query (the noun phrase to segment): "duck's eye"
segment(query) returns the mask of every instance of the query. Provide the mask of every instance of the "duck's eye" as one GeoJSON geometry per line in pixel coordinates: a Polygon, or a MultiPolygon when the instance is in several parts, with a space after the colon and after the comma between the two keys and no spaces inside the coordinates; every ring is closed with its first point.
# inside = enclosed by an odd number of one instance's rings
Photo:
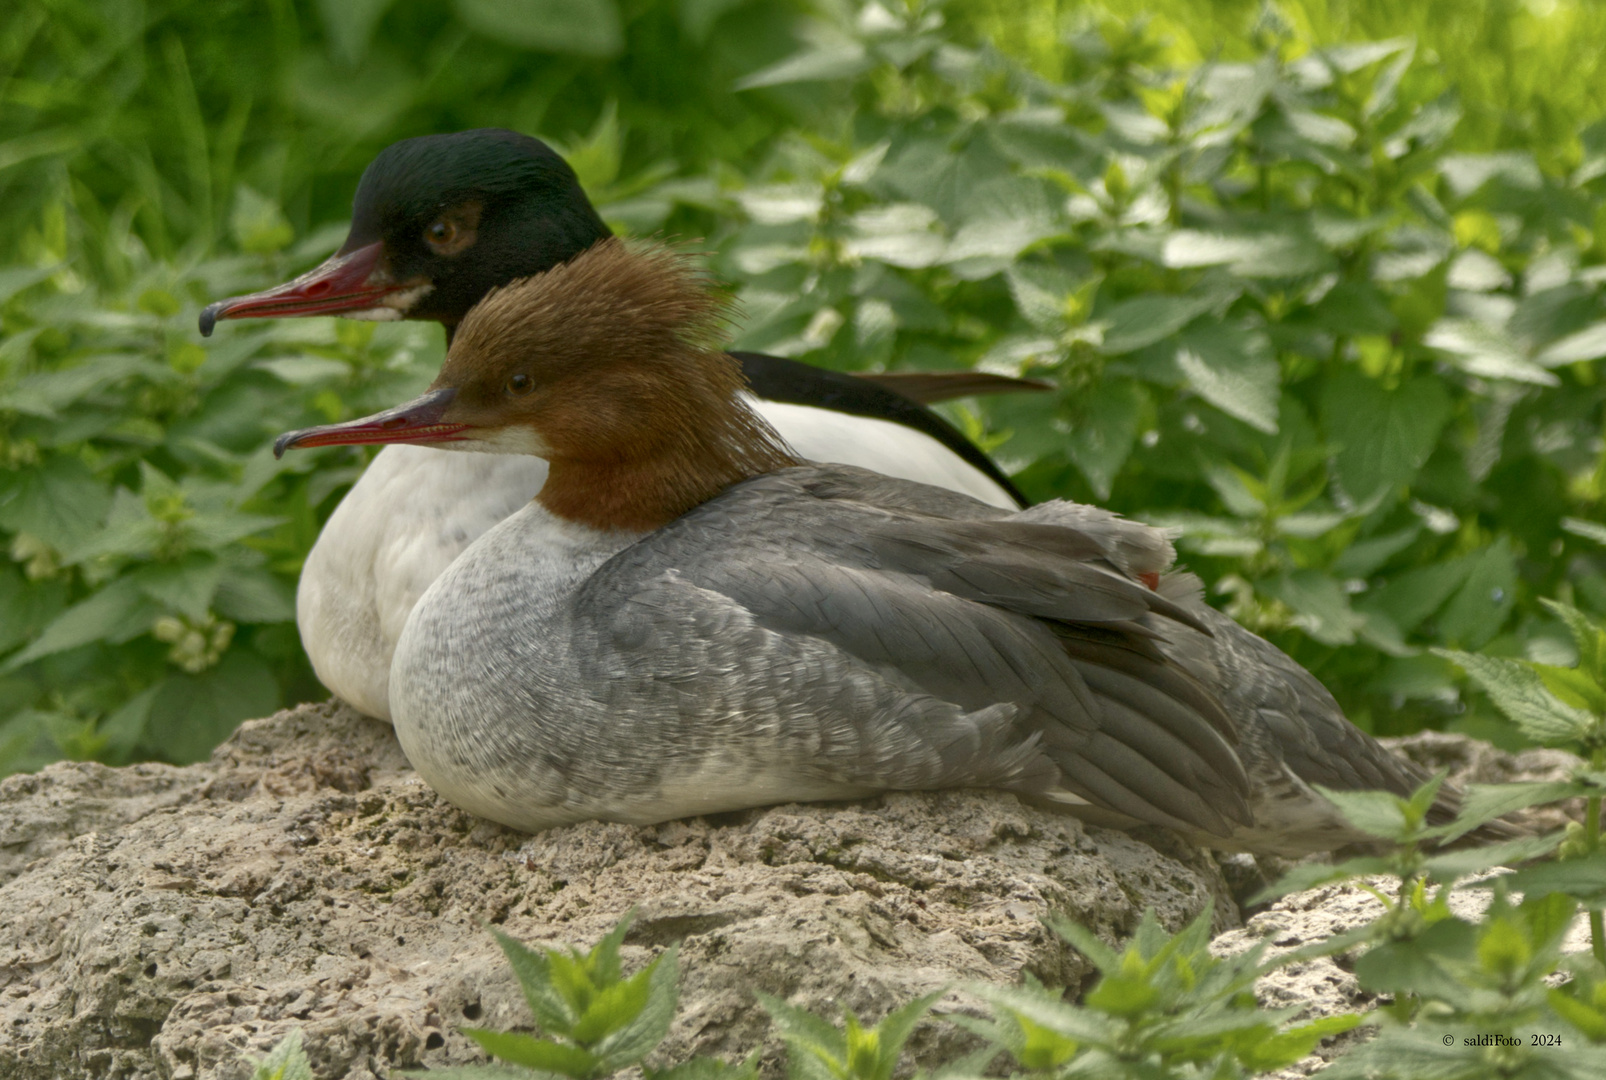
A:
{"type": "Polygon", "coordinates": [[[526,394],[533,388],[533,379],[527,374],[519,373],[511,376],[508,380],[506,386],[509,394],[519,396],[526,394]]]}
{"type": "Polygon", "coordinates": [[[425,229],[425,239],[432,246],[438,248],[449,247],[457,237],[458,230],[455,223],[445,219],[438,219],[425,229]]]}

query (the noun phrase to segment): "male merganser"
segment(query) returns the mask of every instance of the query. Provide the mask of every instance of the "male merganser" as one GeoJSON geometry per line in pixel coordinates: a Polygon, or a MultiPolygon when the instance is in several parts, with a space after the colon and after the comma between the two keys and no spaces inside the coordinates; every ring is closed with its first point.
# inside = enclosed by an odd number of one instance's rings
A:
{"type": "MultiPolygon", "coordinates": [[[[285,434],[274,448],[401,442],[544,457],[548,480],[532,502],[482,535],[429,587],[408,618],[391,667],[390,700],[397,737],[415,768],[441,795],[466,810],[526,831],[589,819],[642,823],[788,801],[851,798],[887,790],[977,786],[1003,789],[1110,824],[1162,824],[1210,846],[1297,855],[1363,839],[1310,784],[1406,792],[1424,777],[1350,724],[1319,682],[1290,658],[1204,603],[1193,576],[1169,571],[1175,553],[1165,533],[1096,508],[1055,501],[1017,513],[934,487],[838,465],[805,464],[744,395],[740,366],[716,345],[727,303],[684,255],[607,239],[562,266],[492,293],[462,322],[439,378],[416,401],[358,420],[285,434]]],[[[1435,818],[1452,813],[1455,793],[1445,792],[1435,818]]]]}
{"type": "MultiPolygon", "coordinates": [[[[351,231],[338,253],[317,268],[282,286],[212,304],[201,314],[200,331],[209,335],[218,319],[336,314],[367,320],[421,319],[441,322],[450,336],[472,306],[492,288],[557,266],[611,235],[562,158],[541,141],[506,130],[485,129],[404,140],[385,149],[365,170],[356,193],[351,231]]],[[[531,500],[546,478],[546,463],[525,455],[470,459],[416,447],[390,447],[377,456],[328,521],[303,568],[296,612],[303,644],[322,683],[370,716],[389,719],[388,674],[395,641],[420,594],[474,538],[531,500]]],[[[1009,509],[1027,502],[1007,477],[954,427],[919,403],[975,393],[1046,388],[1046,384],[971,372],[899,373],[860,378],[756,353],[736,353],[756,400],[752,403],[806,459],[854,464],[960,491],[1009,509]]]]}

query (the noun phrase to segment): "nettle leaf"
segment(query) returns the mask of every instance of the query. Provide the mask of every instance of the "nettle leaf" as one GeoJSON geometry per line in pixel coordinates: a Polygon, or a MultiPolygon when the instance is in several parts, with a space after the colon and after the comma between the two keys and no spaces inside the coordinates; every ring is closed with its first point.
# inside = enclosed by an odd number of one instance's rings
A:
{"type": "Polygon", "coordinates": [[[295,591],[285,580],[260,567],[234,566],[226,567],[218,583],[212,602],[219,615],[239,623],[272,623],[293,621],[295,617],[295,591]]]}
{"type": "Polygon", "coordinates": [[[1566,336],[1547,345],[1535,358],[1536,362],[1545,367],[1557,367],[1571,363],[1597,360],[1606,355],[1606,322],[1601,322],[1566,336]]]}
{"type": "Polygon", "coordinates": [[[1544,863],[1516,871],[1510,875],[1469,883],[1467,887],[1492,888],[1497,880],[1502,882],[1511,890],[1530,898],[1552,893],[1563,893],[1588,906],[1597,907],[1606,902],[1606,849],[1601,849],[1585,857],[1544,863]]]}
{"type": "Polygon", "coordinates": [[[738,80],[733,88],[744,90],[806,82],[833,81],[853,78],[874,66],[875,60],[860,42],[844,41],[795,54],[738,80]]]}
{"type": "Polygon", "coordinates": [[[1541,175],[1532,153],[1520,151],[1509,151],[1500,153],[1447,155],[1440,163],[1440,170],[1457,198],[1466,198],[1491,180],[1498,178],[1518,188],[1537,189],[1542,185],[1541,175]]]}
{"type": "Polygon", "coordinates": [[[1097,1012],[1078,1008],[1061,1000],[1058,992],[1048,992],[1041,988],[1003,987],[990,984],[971,984],[967,989],[993,1006],[996,1010],[1019,1020],[1024,1020],[1079,1043],[1109,1043],[1124,1026],[1097,1012]]]}
{"type": "Polygon", "coordinates": [[[1447,843],[1471,831],[1481,824],[1531,806],[1542,805],[1589,793],[1589,787],[1570,781],[1534,781],[1493,784],[1470,784],[1465,788],[1459,812],[1454,822],[1434,830],[1447,843]]]}
{"type": "Polygon", "coordinates": [[[1427,859],[1422,868],[1433,879],[1443,881],[1455,880],[1499,867],[1515,865],[1548,855],[1563,841],[1563,834],[1558,832],[1547,836],[1525,837],[1447,853],[1427,859]]]}
{"type": "Polygon", "coordinates": [[[1460,919],[1446,918],[1434,923],[1414,938],[1380,943],[1357,959],[1354,970],[1357,979],[1367,990],[1392,993],[1415,993],[1447,1001],[1460,1001],[1465,993],[1464,984],[1446,969],[1445,962],[1470,959],[1476,945],[1476,928],[1460,919]]]}
{"type": "Polygon", "coordinates": [[[1322,272],[1332,264],[1332,256],[1312,238],[1297,231],[1284,231],[1237,235],[1227,235],[1178,230],[1165,239],[1161,255],[1162,265],[1173,268],[1192,268],[1224,266],[1236,276],[1250,278],[1302,276],[1322,272]]]}
{"type": "MultiPolygon", "coordinates": [[[[635,1006],[637,990],[630,990],[628,1005],[615,1009],[619,1016],[633,1007],[635,1011],[631,1019],[599,1044],[598,1049],[609,1069],[616,1070],[638,1064],[662,1042],[672,1024],[678,1004],[678,943],[669,948],[645,969],[620,986],[643,986],[644,990],[639,1008],[635,1006]]],[[[584,1019],[575,1029],[575,1038],[582,1039],[581,1031],[584,1019]]]]}
{"type": "Polygon", "coordinates": [[[1125,301],[1105,312],[1101,319],[1106,323],[1100,350],[1109,355],[1122,355],[1169,338],[1195,319],[1214,308],[1218,301],[1213,296],[1147,296],[1125,301]]]}
{"type": "Polygon", "coordinates": [[[1066,451],[1101,500],[1109,498],[1115,478],[1129,457],[1136,442],[1147,396],[1141,385],[1133,382],[1104,382],[1079,401],[1079,414],[1066,440],[1066,451]]]}
{"type": "Polygon", "coordinates": [[[519,1032],[502,1032],[466,1027],[461,1030],[489,1053],[500,1059],[528,1068],[583,1080],[599,1074],[599,1061],[596,1056],[581,1048],[519,1032]]]}
{"type": "Polygon", "coordinates": [[[217,744],[230,735],[244,720],[270,715],[281,704],[280,689],[270,669],[255,655],[237,647],[227,652],[216,666],[198,675],[175,673],[168,677],[152,704],[146,726],[148,745],[165,759],[181,765],[206,759],[217,744]]]}
{"type": "Polygon", "coordinates": [[[1441,640],[1474,648],[1481,646],[1497,633],[1511,612],[1516,599],[1517,567],[1509,538],[1503,536],[1474,557],[1465,582],[1438,616],[1438,633],[1441,640]]]}
{"type": "Polygon", "coordinates": [[[1348,1013],[1323,1018],[1288,1029],[1240,1048],[1239,1056],[1245,1065],[1258,1072],[1270,1072],[1290,1065],[1313,1052],[1317,1043],[1324,1039],[1353,1029],[1361,1024],[1364,1018],[1360,1014],[1348,1013]]]}
{"type": "Polygon", "coordinates": [[[1056,333],[1065,329],[1068,319],[1068,302],[1087,279],[1052,263],[1030,261],[1014,263],[1004,273],[1018,312],[1036,329],[1048,333],[1056,333]]]}
{"type": "Polygon", "coordinates": [[[314,1080],[311,1064],[303,1048],[301,1030],[297,1028],[293,1030],[273,1048],[268,1055],[256,1062],[250,1080],[314,1080]]]}
{"type": "Polygon", "coordinates": [[[1527,736],[1541,742],[1565,742],[1575,740],[1592,726],[1593,718],[1589,713],[1563,703],[1547,690],[1532,667],[1522,662],[1452,650],[1434,649],[1435,653],[1456,663],[1527,736]]]}
{"type": "Polygon", "coordinates": [[[1259,587],[1288,606],[1296,614],[1292,623],[1323,644],[1335,646],[1349,645],[1355,641],[1357,632],[1366,624],[1366,617],[1352,610],[1349,597],[1340,582],[1317,570],[1297,570],[1260,583],[1259,587]]]}
{"type": "Polygon", "coordinates": [[[1190,388],[1215,407],[1267,434],[1277,434],[1280,390],[1280,369],[1265,333],[1228,323],[1195,329],[1184,335],[1173,357],[1190,388]]]}
{"type": "Polygon", "coordinates": [[[1396,554],[1408,548],[1422,532],[1420,526],[1412,526],[1394,532],[1354,542],[1336,557],[1329,568],[1334,574],[1346,578],[1365,578],[1369,576],[1396,554]]]}
{"type": "Polygon", "coordinates": [[[1403,631],[1411,631],[1436,612],[1465,581],[1472,570],[1473,559],[1461,558],[1401,572],[1376,589],[1358,599],[1355,606],[1363,612],[1383,614],[1403,631]]]}
{"type": "Polygon", "coordinates": [[[1353,501],[1365,504],[1382,489],[1392,490],[1412,480],[1431,452],[1451,411],[1449,396],[1438,379],[1416,378],[1391,391],[1354,369],[1345,368],[1334,374],[1323,386],[1319,407],[1325,439],[1336,448],[1335,462],[1340,483],[1353,501]]]}
{"type": "Polygon", "coordinates": [[[63,611],[68,594],[65,580],[28,582],[16,568],[0,563],[0,655],[32,640],[63,611]]]}
{"type": "Polygon", "coordinates": [[[1005,175],[985,181],[970,193],[965,202],[966,219],[956,232],[941,260],[955,275],[966,280],[979,280],[1005,270],[1027,247],[1060,234],[1066,226],[1060,219],[1055,201],[1041,181],[1034,178],[1005,175]]]}
{"type": "Polygon", "coordinates": [[[1444,353],[1458,366],[1470,374],[1488,379],[1507,380],[1543,386],[1559,386],[1557,376],[1529,359],[1521,346],[1502,329],[1474,320],[1445,318],[1438,321],[1424,336],[1423,343],[1444,353]]]}
{"type": "Polygon", "coordinates": [[[1404,801],[1397,796],[1386,792],[1366,790],[1340,791],[1314,784],[1323,797],[1334,803],[1349,823],[1368,834],[1392,841],[1403,841],[1408,831],[1404,801]]]}
{"type": "Polygon", "coordinates": [[[938,216],[929,208],[915,203],[897,203],[861,211],[850,221],[851,233],[843,242],[844,251],[858,259],[871,259],[907,269],[930,267],[941,259],[947,246],[945,238],[936,230],[938,216]]]}
{"type": "Polygon", "coordinates": [[[43,657],[99,641],[120,644],[146,632],[161,612],[160,608],[143,595],[136,582],[122,577],[65,611],[49,624],[40,636],[27,647],[9,658],[0,670],[12,670],[43,657]]]}
{"type": "Polygon", "coordinates": [[[209,610],[222,578],[224,565],[216,556],[200,553],[193,553],[175,562],[153,564],[141,568],[129,576],[145,596],[194,620],[202,620],[209,610]]]}
{"type": "Polygon", "coordinates": [[[549,954],[546,950],[532,949],[493,927],[491,931],[505,955],[536,1021],[545,1030],[559,1034],[567,1034],[578,1017],[565,998],[552,984],[549,954]]]}
{"type": "Polygon", "coordinates": [[[646,1080],[756,1080],[758,1075],[757,1064],[757,1051],[738,1066],[714,1058],[696,1057],[666,1069],[655,1069],[646,1065],[643,1070],[646,1080]]]}
{"type": "Polygon", "coordinates": [[[39,467],[11,472],[0,470],[0,528],[37,537],[53,548],[64,550],[95,530],[105,520],[112,501],[109,486],[99,479],[77,458],[52,454],[39,467]]]}
{"type": "Polygon", "coordinates": [[[1579,671],[1600,685],[1606,677],[1606,632],[1582,612],[1572,606],[1553,599],[1544,599],[1540,602],[1565,623],[1579,652],[1579,671]]]}

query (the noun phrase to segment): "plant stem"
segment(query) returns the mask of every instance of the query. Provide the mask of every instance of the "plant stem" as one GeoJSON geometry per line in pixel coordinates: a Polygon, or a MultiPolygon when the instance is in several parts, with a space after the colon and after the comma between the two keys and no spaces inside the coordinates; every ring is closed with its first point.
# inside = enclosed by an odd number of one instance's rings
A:
{"type": "MultiPolygon", "coordinates": [[[[1602,797],[1598,796],[1586,797],[1585,834],[1588,852],[1593,853],[1600,849],[1602,797]]],[[[1594,909],[1589,912],[1592,951],[1597,963],[1606,966],[1606,922],[1600,909],[1594,909]]],[[[1606,747],[1596,746],[1590,754],[1593,769],[1599,770],[1606,766],[1606,747]]]]}

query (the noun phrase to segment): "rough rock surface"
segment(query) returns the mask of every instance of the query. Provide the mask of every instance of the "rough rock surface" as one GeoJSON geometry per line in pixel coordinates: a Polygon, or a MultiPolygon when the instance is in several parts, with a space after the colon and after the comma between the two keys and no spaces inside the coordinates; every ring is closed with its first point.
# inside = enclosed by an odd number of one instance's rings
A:
{"type": "MultiPolygon", "coordinates": [[[[1327,885],[1284,897],[1237,928],[1218,935],[1211,944],[1212,953],[1222,956],[1236,955],[1264,942],[1263,960],[1270,960],[1372,922],[1384,913],[1377,897],[1352,885],[1327,885]]],[[[1356,951],[1290,963],[1259,978],[1255,995],[1262,1006],[1275,1009],[1298,1008],[1296,1023],[1349,1012],[1367,1012],[1378,1004],[1377,996],[1363,989],[1352,972],[1356,951]]],[[[1364,1027],[1325,1040],[1313,1054],[1274,1075],[1272,1080],[1293,1080],[1316,1072],[1356,1041],[1371,1037],[1364,1027]]],[[[1465,921],[1480,920],[1491,901],[1490,891],[1468,890],[1450,894],[1450,911],[1465,921]]],[[[1563,943],[1563,953],[1579,952],[1590,948],[1587,918],[1580,912],[1563,943]]],[[[1368,882],[1381,891],[1391,891],[1396,879],[1372,878],[1368,882]]]]}
{"type": "MultiPolygon", "coordinates": [[[[1215,899],[1218,931],[1238,922],[1215,861],[1158,830],[1139,838],[1023,806],[1006,794],[965,792],[895,795],[858,803],[786,806],[649,827],[587,824],[527,837],[462,814],[438,799],[409,769],[388,726],[332,704],[298,708],[247,724],[206,763],[184,768],[144,765],[121,769],[66,763],[0,783],[0,1077],[16,1080],[246,1077],[242,1054],[257,1055],[299,1025],[319,1078],[387,1076],[393,1067],[479,1060],[457,1025],[518,1026],[529,1016],[484,922],[531,942],[590,945],[632,906],[640,908],[624,956],[633,965],[682,937],[682,1011],[664,1049],[669,1061],[694,1051],[735,1057],[763,1043],[767,1022],[750,997],[757,988],[819,1011],[838,1003],[871,1018],[917,994],[961,980],[1014,981],[1027,969],[1048,982],[1078,987],[1090,972],[1085,961],[1042,928],[1040,917],[1061,912],[1117,940],[1149,905],[1174,929],[1215,899]]],[[[955,1052],[957,1031],[933,1022],[916,1037],[916,1059],[928,1065],[955,1052]]]]}

